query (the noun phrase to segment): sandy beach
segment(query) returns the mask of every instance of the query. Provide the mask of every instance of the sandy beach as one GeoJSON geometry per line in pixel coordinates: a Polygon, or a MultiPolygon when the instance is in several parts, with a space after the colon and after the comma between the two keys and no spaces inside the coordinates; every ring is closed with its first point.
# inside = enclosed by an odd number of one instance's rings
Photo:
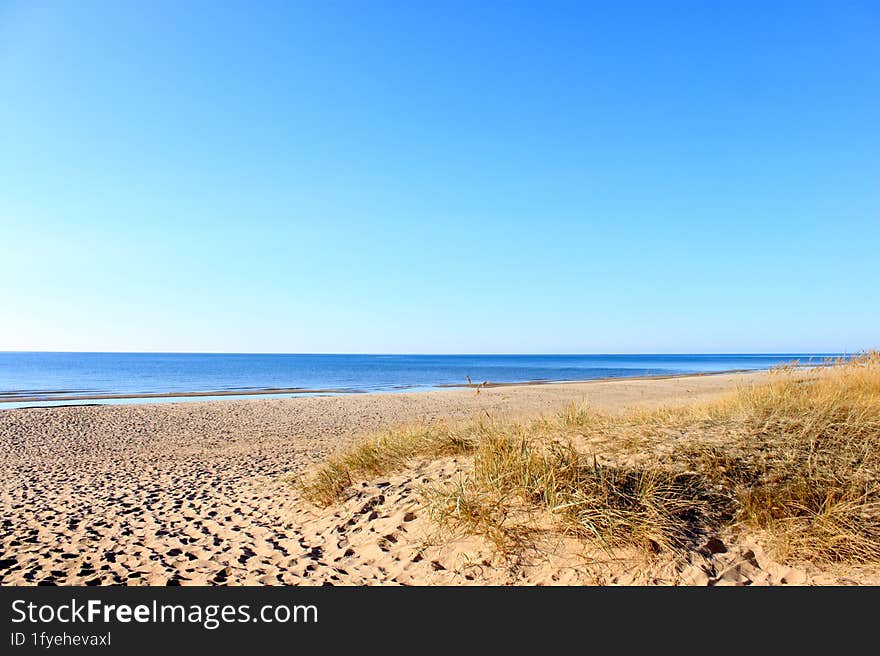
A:
{"type": "Polygon", "coordinates": [[[684,404],[713,398],[739,383],[762,380],[762,372],[656,379],[618,380],[441,391],[300,398],[0,410],[0,517],[0,585],[355,584],[576,583],[767,583],[848,582],[837,573],[790,569],[767,560],[757,543],[704,551],[704,561],[686,564],[659,561],[634,569],[597,558],[585,564],[583,553],[559,543],[529,563],[502,563],[478,539],[438,540],[434,526],[417,503],[419,483],[456,472],[455,459],[426,462],[392,477],[363,483],[360,490],[339,506],[320,509],[301,499],[290,480],[336,450],[382,428],[415,421],[466,420],[477,416],[530,417],[560,409],[572,401],[612,412],[626,407],[684,404]]]}

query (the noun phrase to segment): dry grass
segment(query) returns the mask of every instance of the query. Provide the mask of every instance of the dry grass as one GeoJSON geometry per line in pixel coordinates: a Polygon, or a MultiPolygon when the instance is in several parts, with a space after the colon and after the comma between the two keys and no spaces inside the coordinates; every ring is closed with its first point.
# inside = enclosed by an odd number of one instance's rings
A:
{"type": "Polygon", "coordinates": [[[629,545],[651,552],[692,548],[698,538],[723,527],[758,530],[769,537],[781,558],[819,562],[880,563],[880,353],[870,352],[850,360],[812,369],[785,367],[772,371],[769,382],[740,388],[721,400],[697,406],[608,415],[573,406],[558,415],[527,424],[482,422],[453,428],[438,424],[391,432],[331,459],[301,482],[306,496],[326,506],[342,497],[353,482],[405,468],[412,459],[471,453],[474,463],[455,484],[432,489],[425,494],[433,515],[442,525],[486,536],[504,552],[516,548],[532,526],[543,524],[611,549],[629,545]]]}
{"type": "Polygon", "coordinates": [[[300,487],[307,498],[320,505],[328,505],[342,498],[355,480],[378,476],[403,469],[414,457],[442,457],[472,452],[474,446],[480,435],[492,429],[486,424],[480,423],[455,428],[438,421],[438,424],[413,425],[389,431],[332,457],[325,463],[298,481],[300,487]]]}
{"type": "Polygon", "coordinates": [[[575,449],[570,443],[551,442],[548,446],[528,437],[509,438],[502,433],[477,446],[472,470],[451,487],[430,489],[426,495],[434,519],[446,526],[464,526],[468,532],[485,536],[507,555],[532,531],[537,531],[548,516],[557,529],[597,543],[608,550],[624,546],[634,546],[653,552],[685,547],[707,517],[711,495],[700,477],[657,467],[632,467],[605,465],[575,449]]]}
{"type": "Polygon", "coordinates": [[[743,388],[727,404],[729,415],[744,426],[747,431],[725,449],[746,467],[752,480],[742,481],[730,476],[723,477],[726,483],[736,489],[738,502],[737,519],[744,524],[767,530],[774,537],[779,552],[816,561],[880,562],[880,387],[880,354],[874,351],[853,360],[805,374],[788,368],[775,371],[768,385],[743,388]]]}

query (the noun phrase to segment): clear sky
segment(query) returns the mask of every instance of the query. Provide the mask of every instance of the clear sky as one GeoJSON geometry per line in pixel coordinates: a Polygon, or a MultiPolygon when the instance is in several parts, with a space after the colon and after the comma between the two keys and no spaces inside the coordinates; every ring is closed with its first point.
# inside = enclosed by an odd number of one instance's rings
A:
{"type": "Polygon", "coordinates": [[[876,2],[603,2],[60,2],[0,2],[0,349],[283,352],[772,352],[853,350],[880,345],[880,5],[876,2]]]}

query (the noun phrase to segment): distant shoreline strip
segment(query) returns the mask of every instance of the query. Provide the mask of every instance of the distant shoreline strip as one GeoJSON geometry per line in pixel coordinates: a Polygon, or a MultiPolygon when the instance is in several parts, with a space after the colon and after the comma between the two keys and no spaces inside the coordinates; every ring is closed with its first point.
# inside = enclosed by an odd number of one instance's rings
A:
{"type": "MultiPolygon", "coordinates": [[[[22,391],[0,393],[0,404],[4,403],[86,401],[137,399],[191,398],[225,396],[272,396],[288,394],[307,395],[341,395],[371,393],[371,391],[348,388],[309,389],[305,388],[270,388],[254,389],[206,391],[131,393],[112,393],[67,395],[54,392],[47,396],[39,395],[22,396],[22,391]]],[[[613,381],[659,380],[767,371],[769,369],[733,369],[724,371],[628,376],[611,376],[583,379],[545,379],[511,382],[454,383],[437,384],[429,387],[435,389],[487,389],[509,387],[577,383],[595,383],[613,381]]],[[[394,392],[401,392],[421,386],[402,386],[394,388],[394,392]]]]}
{"type": "Polygon", "coordinates": [[[133,393],[118,393],[74,395],[26,396],[21,396],[14,394],[0,394],[0,403],[9,402],[41,402],[136,399],[190,397],[223,396],[259,396],[289,394],[348,394],[363,393],[362,390],[340,388],[336,389],[273,388],[257,389],[206,391],[172,392],[133,393]]]}

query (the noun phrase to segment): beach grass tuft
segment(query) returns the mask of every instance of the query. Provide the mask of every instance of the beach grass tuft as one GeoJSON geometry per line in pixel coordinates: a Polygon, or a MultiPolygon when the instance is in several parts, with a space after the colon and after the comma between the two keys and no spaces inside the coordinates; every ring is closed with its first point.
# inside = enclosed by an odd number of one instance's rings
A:
{"type": "Polygon", "coordinates": [[[326,506],[342,498],[356,479],[367,479],[401,470],[415,457],[443,457],[472,452],[476,439],[480,432],[487,430],[484,424],[467,425],[460,428],[438,422],[433,424],[423,424],[409,425],[382,433],[334,456],[298,481],[299,486],[306,497],[317,504],[326,506]]]}

